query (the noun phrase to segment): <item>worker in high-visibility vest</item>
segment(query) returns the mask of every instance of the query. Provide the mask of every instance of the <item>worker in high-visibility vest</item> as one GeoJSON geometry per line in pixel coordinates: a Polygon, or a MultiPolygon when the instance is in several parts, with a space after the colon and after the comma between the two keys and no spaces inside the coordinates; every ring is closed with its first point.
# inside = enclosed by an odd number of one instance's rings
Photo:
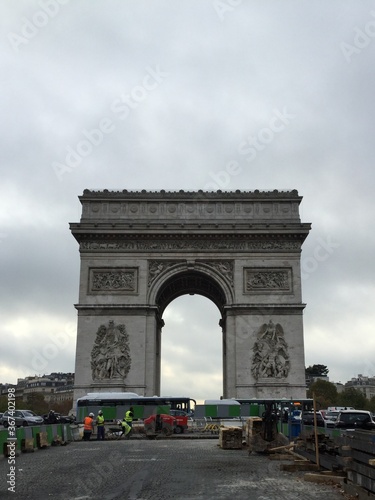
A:
{"type": "Polygon", "coordinates": [[[83,424],[84,422],[84,427],[83,440],[90,440],[90,438],[94,428],[94,414],[92,413],[90,413],[88,417],[87,415],[84,419],[83,424]]]}
{"type": "Polygon", "coordinates": [[[130,428],[128,432],[125,433],[125,437],[129,438],[130,437],[130,433],[132,429],[132,425],[134,416],[133,407],[131,406],[128,411],[126,411],[124,420],[130,428]]]}
{"type": "Polygon", "coordinates": [[[119,437],[120,439],[124,434],[126,439],[131,430],[131,427],[125,419],[125,416],[121,423],[122,432],[119,437]]]}
{"type": "Polygon", "coordinates": [[[104,440],[105,438],[105,432],[104,421],[105,421],[102,410],[100,410],[96,419],[97,431],[97,440],[104,440]]]}

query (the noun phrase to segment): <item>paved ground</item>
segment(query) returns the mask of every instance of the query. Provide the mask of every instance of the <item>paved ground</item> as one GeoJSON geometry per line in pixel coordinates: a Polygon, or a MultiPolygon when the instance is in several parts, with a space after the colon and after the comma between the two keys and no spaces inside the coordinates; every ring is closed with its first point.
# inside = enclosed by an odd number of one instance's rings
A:
{"type": "Polygon", "coordinates": [[[114,500],[118,499],[133,500],[189,500],[193,499],[216,500],[236,499],[267,500],[301,499],[305,500],[322,499],[344,499],[336,487],[304,482],[302,473],[288,473],[280,470],[280,463],[261,455],[249,455],[247,450],[224,450],[218,447],[218,439],[161,440],[131,439],[127,441],[74,442],[62,447],[52,447],[16,457],[16,493],[7,493],[7,477],[10,467],[7,458],[0,456],[0,498],[10,498],[34,500],[54,499],[59,500],[114,500]]]}

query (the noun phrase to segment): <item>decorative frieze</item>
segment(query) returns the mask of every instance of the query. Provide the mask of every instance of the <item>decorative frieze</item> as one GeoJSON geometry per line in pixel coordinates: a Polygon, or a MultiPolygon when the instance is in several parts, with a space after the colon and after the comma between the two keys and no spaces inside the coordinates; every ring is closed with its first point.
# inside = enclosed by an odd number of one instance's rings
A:
{"type": "Polygon", "coordinates": [[[89,273],[89,293],[137,293],[138,273],[138,268],[105,268],[107,269],[90,268],[89,273]]]}
{"type": "Polygon", "coordinates": [[[285,192],[276,190],[265,192],[258,191],[250,192],[241,191],[229,192],[205,192],[201,191],[193,192],[185,192],[181,190],[177,192],[170,192],[163,190],[156,192],[133,192],[125,190],[121,191],[95,191],[85,190],[83,196],[80,197],[83,207],[83,216],[87,219],[109,218],[154,219],[193,219],[202,218],[209,219],[213,218],[230,219],[236,218],[241,219],[270,219],[274,218],[295,219],[299,217],[299,205],[301,198],[296,190],[285,192]]]}
{"type": "Polygon", "coordinates": [[[244,268],[244,293],[287,293],[292,292],[292,268],[244,268]]]}
{"type": "Polygon", "coordinates": [[[125,379],[130,370],[131,364],[131,360],[129,344],[129,337],[124,324],[115,325],[114,321],[110,320],[108,326],[102,324],[97,331],[94,345],[91,354],[91,367],[93,380],[125,379]]]}
{"type": "Polygon", "coordinates": [[[256,342],[253,347],[253,353],[251,370],[252,374],[256,380],[263,378],[287,378],[290,367],[290,363],[287,344],[284,337],[284,332],[282,327],[278,322],[275,326],[271,319],[268,324],[264,324],[258,329],[256,342]]]}
{"type": "Polygon", "coordinates": [[[213,239],[192,239],[188,238],[184,239],[171,238],[169,239],[151,239],[141,240],[131,239],[112,241],[114,240],[89,240],[81,241],[80,246],[80,251],[105,252],[132,252],[189,251],[209,251],[226,252],[230,251],[247,252],[297,251],[301,249],[301,242],[297,240],[270,239],[260,240],[253,240],[221,239],[217,238],[213,239]]]}

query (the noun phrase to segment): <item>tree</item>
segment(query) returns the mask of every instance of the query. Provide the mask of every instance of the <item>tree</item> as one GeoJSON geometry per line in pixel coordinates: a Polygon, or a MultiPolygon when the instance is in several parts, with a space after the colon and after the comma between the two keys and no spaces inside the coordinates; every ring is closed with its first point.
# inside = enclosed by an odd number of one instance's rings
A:
{"type": "Polygon", "coordinates": [[[338,395],[337,404],[339,406],[348,407],[352,407],[360,410],[365,409],[369,402],[363,393],[359,390],[353,387],[347,387],[338,395]]]}
{"type": "Polygon", "coordinates": [[[318,380],[312,383],[307,393],[307,397],[312,398],[315,394],[315,399],[317,403],[317,408],[326,408],[330,406],[335,406],[338,394],[336,386],[332,383],[325,380],[318,380]]]}
{"type": "Polygon", "coordinates": [[[375,413],[375,396],[373,396],[370,400],[366,400],[368,401],[367,408],[370,411],[374,413],[375,413]]]}
{"type": "Polygon", "coordinates": [[[305,372],[306,376],[312,377],[327,376],[329,372],[329,368],[325,365],[319,364],[315,364],[311,366],[310,366],[305,369],[305,372]]]}
{"type": "Polygon", "coordinates": [[[48,412],[48,403],[45,401],[44,396],[42,393],[34,392],[31,393],[27,395],[27,400],[26,405],[27,409],[34,411],[36,414],[41,415],[48,412]]]}

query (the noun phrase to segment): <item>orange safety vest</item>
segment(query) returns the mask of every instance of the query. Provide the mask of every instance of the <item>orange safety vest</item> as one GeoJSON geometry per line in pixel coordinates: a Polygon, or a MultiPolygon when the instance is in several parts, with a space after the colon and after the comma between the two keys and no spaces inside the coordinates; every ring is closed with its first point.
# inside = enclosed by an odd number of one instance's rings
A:
{"type": "Polygon", "coordinates": [[[93,421],[92,417],[88,417],[87,415],[84,420],[84,430],[91,431],[93,430],[93,421]]]}

